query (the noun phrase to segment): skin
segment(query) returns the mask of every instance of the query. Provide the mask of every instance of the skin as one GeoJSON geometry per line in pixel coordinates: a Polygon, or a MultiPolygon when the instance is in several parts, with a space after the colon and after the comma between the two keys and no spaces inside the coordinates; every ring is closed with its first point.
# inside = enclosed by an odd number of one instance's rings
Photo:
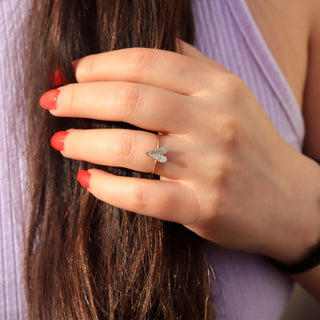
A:
{"type": "MultiPolygon", "coordinates": [[[[319,105],[320,93],[319,88],[320,66],[320,22],[319,18],[320,6],[320,2],[315,0],[284,0],[280,1],[272,0],[267,1],[259,0],[246,0],[251,12],[269,47],[285,76],[299,103],[302,110],[305,122],[306,132],[304,144],[304,153],[312,157],[320,158],[320,146],[319,142],[320,134],[320,127],[318,121],[320,117],[320,109],[319,105]],[[277,13],[281,12],[283,19],[275,19],[277,13]],[[284,37],[280,37],[276,30],[283,30],[284,37]],[[277,37],[273,36],[277,33],[277,37]]],[[[294,279],[299,282],[320,301],[320,267],[317,267],[307,272],[294,276],[294,279]]]]}
{"type": "MultiPolygon", "coordinates": [[[[308,58],[308,44],[312,20],[311,14],[312,10],[316,10],[312,5],[312,0],[283,0],[279,1],[275,0],[246,0],[251,13],[267,44],[270,50],[287,80],[299,104],[301,109],[304,108],[303,93],[307,74],[308,58]]],[[[315,3],[318,1],[313,1],[315,3]]]]}
{"type": "MultiPolygon", "coordinates": [[[[182,54],[149,49],[127,49],[85,57],[75,63],[75,72],[78,83],[61,87],[56,110],[49,111],[56,117],[84,117],[105,120],[126,121],[142,128],[161,132],[159,145],[168,147],[168,161],[165,165],[157,164],[155,172],[161,176],[161,181],[157,181],[115,176],[97,169],[92,169],[89,190],[94,196],[115,206],[162,219],[178,222],[205,238],[221,246],[265,255],[286,263],[292,263],[302,258],[320,239],[320,167],[312,160],[294,149],[283,140],[249,89],[242,80],[189,45],[182,43],[182,54]]],[[[320,8],[319,1],[288,0],[278,1],[249,0],[248,5],[271,51],[288,81],[304,113],[306,128],[305,154],[320,157],[319,137],[320,130],[316,123],[320,115],[318,85],[320,70],[320,24],[316,14],[320,8]]],[[[145,151],[154,149],[157,144],[157,136],[147,132],[110,129],[90,130],[70,130],[65,140],[62,153],[65,157],[148,172],[152,172],[154,161],[145,155],[145,151]]],[[[320,266],[295,278],[314,294],[320,298],[320,266]]]]}

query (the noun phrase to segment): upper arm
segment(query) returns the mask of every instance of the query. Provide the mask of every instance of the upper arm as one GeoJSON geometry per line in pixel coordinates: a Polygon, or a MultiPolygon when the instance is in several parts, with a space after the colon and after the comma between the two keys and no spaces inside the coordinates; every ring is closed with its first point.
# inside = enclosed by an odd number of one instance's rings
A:
{"type": "Polygon", "coordinates": [[[310,28],[309,49],[308,66],[306,82],[304,93],[304,102],[303,111],[306,128],[306,134],[304,147],[304,151],[307,155],[320,158],[320,15],[320,1],[311,0],[310,17],[311,21],[310,28]]]}

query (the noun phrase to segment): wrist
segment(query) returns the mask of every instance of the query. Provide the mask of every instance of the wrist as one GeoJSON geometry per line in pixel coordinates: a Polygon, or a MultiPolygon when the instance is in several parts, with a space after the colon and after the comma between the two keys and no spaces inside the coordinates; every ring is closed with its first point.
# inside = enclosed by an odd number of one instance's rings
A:
{"type": "Polygon", "coordinates": [[[287,274],[291,274],[291,275],[303,273],[312,269],[320,265],[320,243],[319,243],[315,246],[301,259],[300,260],[290,264],[282,263],[276,260],[272,259],[270,259],[273,265],[279,270],[283,273],[287,274]]]}
{"type": "MultiPolygon", "coordinates": [[[[278,229],[276,223],[274,232],[275,236],[269,249],[267,255],[280,263],[287,264],[295,264],[306,256],[317,246],[320,241],[320,167],[316,162],[302,154],[295,151],[295,154],[291,154],[286,163],[282,162],[283,168],[282,172],[283,190],[287,190],[282,193],[284,201],[278,214],[283,218],[284,224],[279,224],[280,228],[278,229]]],[[[278,225],[278,220],[283,220],[275,217],[278,225]]]]}
{"type": "Polygon", "coordinates": [[[304,156],[305,164],[299,171],[303,171],[304,177],[301,181],[298,190],[302,188],[304,191],[300,190],[298,198],[304,199],[303,203],[300,201],[303,205],[300,210],[301,210],[297,226],[300,226],[291,242],[292,245],[288,245],[287,251],[272,257],[273,264],[284,273],[293,274],[301,273],[309,270],[320,264],[320,165],[319,167],[320,161],[315,159],[314,161],[304,156]]]}

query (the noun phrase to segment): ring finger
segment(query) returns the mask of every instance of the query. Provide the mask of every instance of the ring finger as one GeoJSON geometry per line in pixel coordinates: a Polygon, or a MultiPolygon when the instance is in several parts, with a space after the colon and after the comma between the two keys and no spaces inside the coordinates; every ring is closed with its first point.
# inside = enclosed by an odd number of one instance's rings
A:
{"type": "Polygon", "coordinates": [[[141,172],[153,172],[161,176],[171,179],[177,179],[183,175],[185,178],[186,173],[181,173],[186,169],[184,157],[186,148],[183,139],[175,136],[162,135],[158,136],[150,132],[120,129],[101,129],[79,130],[71,129],[69,130],[56,133],[52,138],[51,142],[53,147],[61,152],[64,157],[90,162],[95,164],[118,167],[122,167],[141,172]],[[169,151],[165,156],[169,159],[165,164],[157,162],[155,166],[155,160],[145,154],[146,152],[155,149],[159,141],[159,147],[167,147],[169,151]]]}

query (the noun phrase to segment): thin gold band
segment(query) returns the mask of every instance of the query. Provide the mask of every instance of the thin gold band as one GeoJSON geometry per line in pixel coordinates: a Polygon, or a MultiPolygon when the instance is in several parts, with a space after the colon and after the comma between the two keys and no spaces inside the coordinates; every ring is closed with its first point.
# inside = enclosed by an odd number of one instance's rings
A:
{"type": "MultiPolygon", "coordinates": [[[[155,158],[154,162],[153,169],[151,173],[153,175],[155,172],[157,161],[155,158]]],[[[160,137],[158,134],[158,139],[156,147],[156,149],[158,149],[160,145],[160,137]]]]}

